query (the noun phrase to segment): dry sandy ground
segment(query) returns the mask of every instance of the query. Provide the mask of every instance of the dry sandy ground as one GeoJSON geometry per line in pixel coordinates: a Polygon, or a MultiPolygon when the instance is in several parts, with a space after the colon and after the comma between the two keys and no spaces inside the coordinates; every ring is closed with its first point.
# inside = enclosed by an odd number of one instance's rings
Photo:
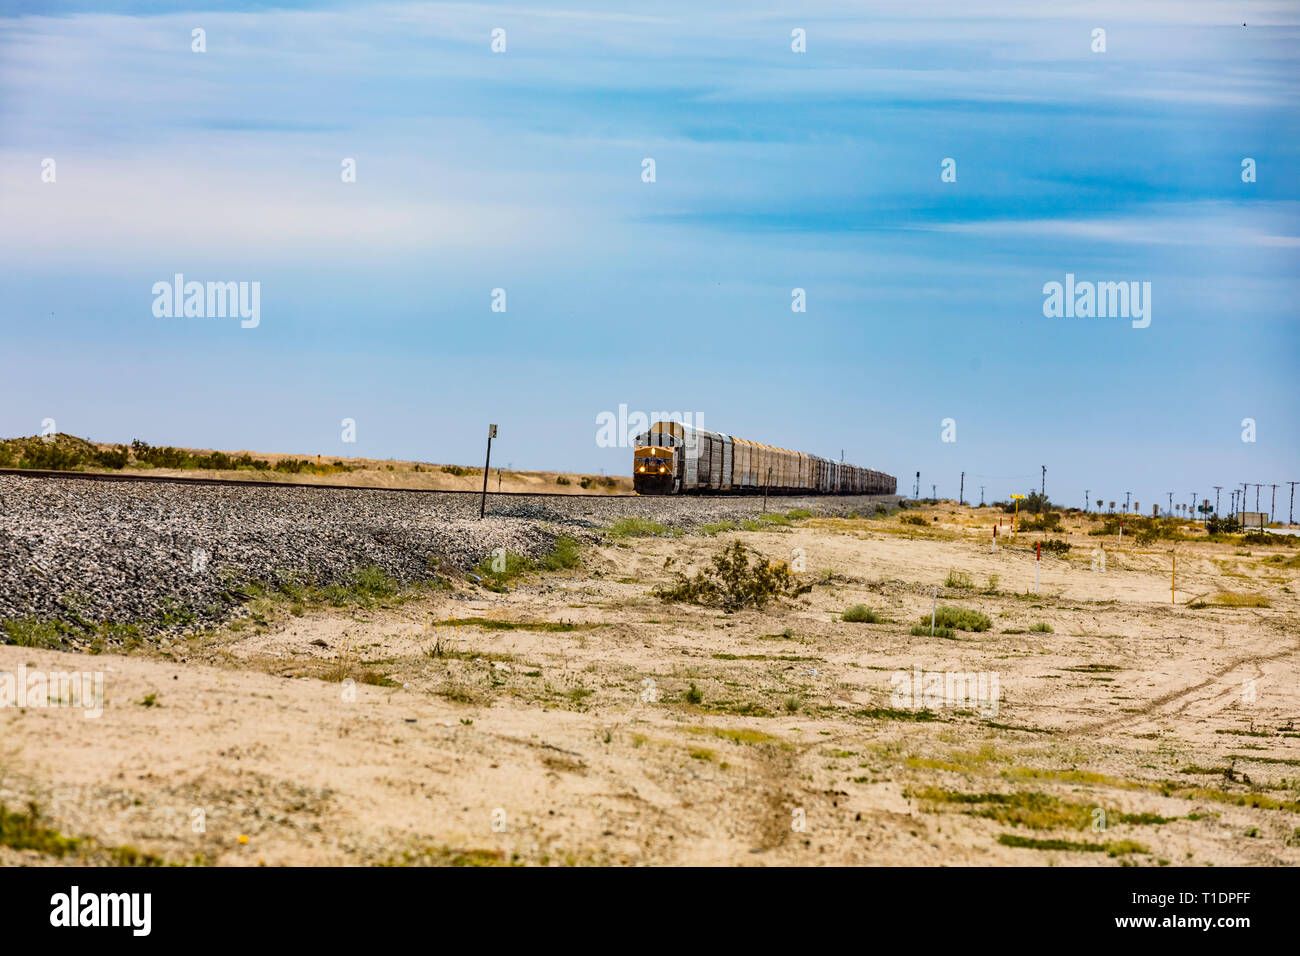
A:
{"type": "MultiPolygon", "coordinates": [[[[107,696],[103,717],[89,720],[73,709],[0,709],[0,800],[12,809],[37,800],[49,828],[181,862],[299,864],[518,862],[528,864],[1279,865],[1300,863],[1300,635],[1296,617],[1300,570],[1265,558],[1300,550],[1180,542],[1171,604],[1169,543],[1108,553],[1106,572],[1089,567],[1099,539],[1071,530],[1069,557],[1044,556],[1038,597],[1029,535],[991,555],[987,536],[994,513],[940,504],[919,528],[891,519],[813,519],[766,531],[630,540],[585,552],[583,568],[525,580],[503,595],[459,583],[452,591],[387,608],[271,616],[266,626],[213,634],[126,656],[93,657],[0,646],[0,670],[102,668],[107,696]],[[736,538],[772,559],[803,559],[814,590],[797,600],[736,613],[665,603],[648,593],[679,567],[695,568],[736,538]],[[920,711],[891,698],[891,676],[914,670],[998,674],[997,709],[940,699],[920,711]],[[945,639],[907,633],[930,610],[936,585],[939,603],[982,610],[994,627],[945,639]],[[1223,591],[1265,596],[1270,607],[1191,606],[1223,591]],[[877,610],[888,623],[846,623],[837,615],[854,603],[877,610]],[[945,587],[950,570],[968,574],[975,587],[945,587]],[[439,621],[513,621],[514,629],[439,621]]],[[[50,857],[0,847],[0,863],[49,862],[50,857]]]]}

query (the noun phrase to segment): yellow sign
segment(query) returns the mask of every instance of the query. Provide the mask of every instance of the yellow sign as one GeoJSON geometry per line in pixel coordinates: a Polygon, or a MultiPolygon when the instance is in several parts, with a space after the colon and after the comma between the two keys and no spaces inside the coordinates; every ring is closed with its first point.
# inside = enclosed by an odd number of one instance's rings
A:
{"type": "Polygon", "coordinates": [[[1018,514],[1018,501],[1021,499],[1025,499],[1027,496],[1023,494],[1011,494],[1010,497],[1015,500],[1016,504],[1013,519],[1012,532],[1013,536],[1016,534],[1018,514]]]}

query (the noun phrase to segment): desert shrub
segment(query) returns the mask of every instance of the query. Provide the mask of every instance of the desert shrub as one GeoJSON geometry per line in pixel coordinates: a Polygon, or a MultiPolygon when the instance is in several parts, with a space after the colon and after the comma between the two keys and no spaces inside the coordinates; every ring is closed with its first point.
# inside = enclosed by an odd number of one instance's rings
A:
{"type": "Polygon", "coordinates": [[[880,616],[876,611],[864,605],[859,604],[851,606],[844,611],[841,616],[841,620],[845,622],[858,623],[880,623],[880,616]]]}
{"type": "Polygon", "coordinates": [[[964,572],[958,572],[954,570],[950,570],[945,581],[945,587],[957,589],[969,589],[974,587],[973,581],[970,575],[964,572]]]}
{"type": "MultiPolygon", "coordinates": [[[[950,606],[939,606],[934,613],[934,619],[936,627],[941,626],[957,630],[980,632],[988,630],[992,627],[992,621],[985,615],[971,609],[961,608],[950,606]]],[[[931,618],[931,614],[923,614],[921,621],[925,628],[927,635],[931,618]]]]}
{"type": "Polygon", "coordinates": [[[390,597],[397,594],[400,588],[398,582],[376,566],[366,566],[356,570],[352,576],[352,587],[360,597],[376,599],[390,597]]]}
{"type": "Polygon", "coordinates": [[[749,606],[762,608],[771,600],[782,597],[796,597],[811,590],[812,584],[801,584],[784,562],[771,563],[738,541],[714,555],[710,566],[698,572],[692,579],[679,572],[673,584],[656,587],[651,593],[665,601],[697,604],[732,611],[749,606]],[[751,554],[756,559],[751,564],[751,554]]]}
{"type": "Polygon", "coordinates": [[[555,541],[551,552],[540,561],[540,566],[546,570],[556,570],[577,568],[581,564],[580,548],[576,539],[568,536],[560,536],[555,541]]]}
{"type": "Polygon", "coordinates": [[[900,521],[905,524],[916,525],[926,525],[926,522],[923,516],[917,515],[900,515],[900,521]]]}
{"type": "Polygon", "coordinates": [[[1280,545],[1291,546],[1293,542],[1293,538],[1288,535],[1278,535],[1265,531],[1256,530],[1242,535],[1240,540],[1245,543],[1273,545],[1275,544],[1280,545]]]}
{"type": "Polygon", "coordinates": [[[557,485],[567,486],[572,484],[571,483],[570,479],[562,475],[557,477],[556,482],[557,485]]]}
{"type": "Polygon", "coordinates": [[[23,454],[18,464],[19,468],[46,470],[72,470],[82,464],[82,457],[79,451],[54,442],[37,439],[26,442],[23,448],[23,454]]]}
{"type": "Polygon", "coordinates": [[[1212,515],[1208,520],[1206,524],[1206,530],[1211,535],[1235,533],[1241,528],[1237,518],[1233,516],[1221,517],[1217,515],[1212,515]]]}
{"type": "Polygon", "coordinates": [[[1219,592],[1194,602],[1189,607],[1196,609],[1212,606],[1225,607],[1266,608],[1270,606],[1269,600],[1261,595],[1236,592],[1219,592]]]}
{"type": "Polygon", "coordinates": [[[440,468],[442,472],[458,477],[463,477],[474,473],[475,469],[454,465],[445,465],[440,468]]]}
{"type": "Polygon", "coordinates": [[[1046,622],[1037,622],[1028,629],[1032,632],[1047,633],[1053,633],[1053,629],[1051,625],[1046,622]]]}
{"type": "Polygon", "coordinates": [[[1056,512],[1047,512],[1039,516],[1022,520],[1019,525],[1019,530],[1026,532],[1061,532],[1061,515],[1056,512]]]}
{"type": "MultiPolygon", "coordinates": [[[[930,636],[930,624],[928,618],[924,624],[914,625],[908,633],[912,636],[930,636]]],[[[939,625],[936,620],[935,627],[934,636],[939,638],[950,639],[954,637],[954,632],[951,628],[939,625]]]]}
{"type": "Polygon", "coordinates": [[[615,521],[609,528],[610,535],[615,538],[650,536],[668,534],[668,528],[659,522],[637,517],[629,517],[615,521]]]}
{"type": "Polygon", "coordinates": [[[25,647],[42,648],[60,648],[66,643],[65,639],[71,629],[61,622],[33,617],[0,621],[0,644],[12,644],[25,647]]]}
{"type": "Polygon", "coordinates": [[[132,452],[136,460],[154,467],[179,469],[189,466],[191,456],[186,451],[169,446],[155,447],[137,439],[132,441],[132,452]]]}
{"type": "Polygon", "coordinates": [[[100,467],[115,469],[123,469],[129,461],[129,452],[127,448],[120,445],[113,449],[96,451],[93,457],[93,463],[100,467]]]}
{"type": "Polygon", "coordinates": [[[1067,542],[1063,540],[1054,538],[1037,542],[1037,544],[1041,549],[1041,551],[1061,555],[1067,554],[1071,550],[1071,545],[1067,542]]]}
{"type": "MultiPolygon", "coordinates": [[[[1039,514],[1050,509],[1051,503],[1047,496],[1038,492],[1030,492],[1024,499],[1020,499],[1018,510],[1015,500],[1007,502],[996,502],[995,506],[1001,507],[1004,512],[1013,513],[1024,513],[1039,514]]],[[[1056,520],[1059,521],[1059,514],[1056,520]]]]}

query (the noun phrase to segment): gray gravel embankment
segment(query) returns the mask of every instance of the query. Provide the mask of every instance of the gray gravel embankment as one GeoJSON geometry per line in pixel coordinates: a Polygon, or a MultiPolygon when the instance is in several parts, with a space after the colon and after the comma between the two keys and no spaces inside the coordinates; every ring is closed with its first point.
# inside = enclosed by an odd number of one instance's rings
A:
{"type": "MultiPolygon", "coordinates": [[[[376,566],[403,583],[429,577],[437,565],[469,569],[499,547],[538,558],[549,550],[558,533],[594,541],[612,521],[634,516],[682,526],[752,517],[762,510],[762,498],[679,498],[489,497],[487,520],[477,520],[478,496],[296,487],[269,488],[0,477],[0,619],[34,617],[125,623],[156,620],[166,608],[185,608],[207,621],[226,615],[234,605],[228,591],[235,582],[296,580],[324,585],[346,583],[359,567],[376,566]]],[[[896,498],[773,498],[770,510],[806,508],[825,514],[869,513],[896,498]]]]}

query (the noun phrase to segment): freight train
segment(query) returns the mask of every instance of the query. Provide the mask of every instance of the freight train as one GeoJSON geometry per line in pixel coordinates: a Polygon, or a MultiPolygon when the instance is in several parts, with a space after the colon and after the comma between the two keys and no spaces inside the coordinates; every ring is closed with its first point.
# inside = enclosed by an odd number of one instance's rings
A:
{"type": "Polygon", "coordinates": [[[659,421],[635,439],[633,470],[635,492],[644,495],[702,494],[830,494],[881,495],[896,493],[897,478],[880,472],[811,455],[775,447],[673,421],[659,421]]]}

